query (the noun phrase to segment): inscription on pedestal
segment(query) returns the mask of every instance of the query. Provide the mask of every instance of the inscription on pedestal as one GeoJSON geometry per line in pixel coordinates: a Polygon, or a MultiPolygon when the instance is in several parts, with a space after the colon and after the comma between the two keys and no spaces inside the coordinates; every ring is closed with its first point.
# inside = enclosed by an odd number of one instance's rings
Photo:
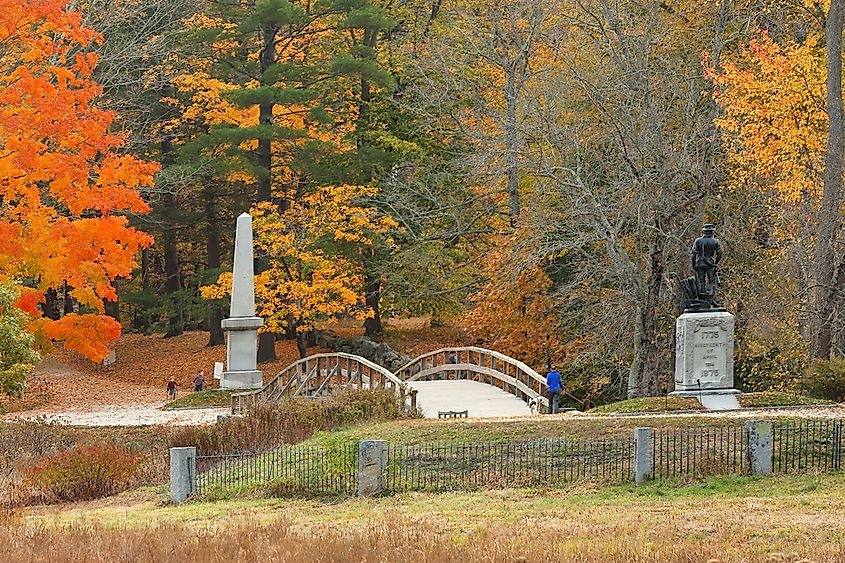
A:
{"type": "Polygon", "coordinates": [[[693,340],[693,370],[702,383],[719,379],[726,369],[725,361],[726,334],[723,327],[707,328],[702,328],[694,333],[693,340]]]}
{"type": "Polygon", "coordinates": [[[721,389],[733,388],[733,339],[734,317],[730,313],[722,312],[711,313],[687,313],[678,318],[676,328],[677,343],[675,381],[676,390],[721,389]]]}

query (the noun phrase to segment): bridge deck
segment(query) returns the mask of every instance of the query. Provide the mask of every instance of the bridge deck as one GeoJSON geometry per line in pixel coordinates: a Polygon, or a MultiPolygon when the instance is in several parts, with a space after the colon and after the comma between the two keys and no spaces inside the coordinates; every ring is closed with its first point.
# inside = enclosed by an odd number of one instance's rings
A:
{"type": "Polygon", "coordinates": [[[530,411],[528,405],[517,397],[498,388],[484,383],[464,380],[416,381],[408,384],[411,388],[418,390],[417,405],[423,412],[425,418],[438,418],[438,411],[461,411],[468,410],[468,417],[477,417],[490,418],[495,417],[529,415],[530,411]]]}

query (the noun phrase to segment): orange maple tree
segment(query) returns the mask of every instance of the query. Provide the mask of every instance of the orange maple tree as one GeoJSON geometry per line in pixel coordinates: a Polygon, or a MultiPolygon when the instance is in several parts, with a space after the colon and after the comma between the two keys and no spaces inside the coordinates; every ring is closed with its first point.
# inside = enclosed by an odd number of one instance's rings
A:
{"type": "Polygon", "coordinates": [[[0,195],[0,278],[22,287],[17,306],[33,316],[28,329],[53,341],[65,341],[65,346],[98,361],[106,356],[109,343],[120,335],[120,324],[104,314],[103,300],[115,300],[114,279],[131,273],[137,251],[151,243],[151,238],[131,227],[125,213],[144,213],[149,210],[138,189],[152,184],[157,165],[120,153],[124,140],[109,130],[115,114],[97,108],[95,102],[102,90],[91,77],[98,57],[87,48],[97,43],[99,36],[82,25],[82,15],[70,8],[68,0],[0,0],[0,195]],[[65,281],[73,289],[71,294],[78,302],[81,310],[54,321],[43,317],[37,307],[47,289],[60,287],[65,281]]]}
{"type": "Polygon", "coordinates": [[[470,336],[483,340],[485,347],[502,352],[540,369],[547,363],[563,360],[566,356],[566,347],[563,341],[560,324],[554,312],[555,302],[551,292],[552,280],[540,265],[524,269],[514,266],[513,261],[515,257],[514,243],[525,238],[525,233],[518,231],[510,236],[495,237],[496,247],[487,254],[485,262],[485,271],[489,280],[482,289],[470,298],[475,306],[465,317],[470,336]]]}

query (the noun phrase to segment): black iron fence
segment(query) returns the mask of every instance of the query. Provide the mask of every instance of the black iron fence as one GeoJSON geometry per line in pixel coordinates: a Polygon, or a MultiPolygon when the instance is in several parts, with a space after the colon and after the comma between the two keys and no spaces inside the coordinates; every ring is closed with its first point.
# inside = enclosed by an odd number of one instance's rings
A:
{"type": "Polygon", "coordinates": [[[745,427],[740,425],[732,425],[723,427],[707,428],[687,428],[654,430],[652,434],[652,478],[674,478],[682,476],[692,477],[719,474],[746,474],[750,466],[747,454],[747,438],[745,427]]]}
{"type": "Polygon", "coordinates": [[[543,486],[586,480],[609,482],[630,481],[633,469],[633,439],[606,440],[557,439],[521,442],[461,444],[433,444],[413,446],[393,445],[388,447],[385,480],[386,490],[390,492],[460,490],[468,489],[543,486]]]}
{"type": "Polygon", "coordinates": [[[354,493],[357,473],[357,444],[343,444],[331,447],[284,446],[267,452],[196,456],[196,495],[202,497],[216,497],[262,489],[269,494],[278,495],[291,494],[354,493]]]}
{"type": "Polygon", "coordinates": [[[843,436],[845,420],[793,420],[774,423],[772,440],[773,444],[773,471],[777,473],[791,473],[812,470],[823,472],[841,471],[842,467],[842,458],[845,451],[845,443],[843,436]]]}
{"type": "MultiPolygon", "coordinates": [[[[633,481],[640,460],[633,436],[627,438],[593,439],[576,437],[516,442],[488,442],[468,444],[442,443],[419,445],[384,444],[382,491],[391,493],[538,486],[556,486],[579,481],[618,483],[633,481]]],[[[289,493],[315,494],[326,493],[354,494],[359,473],[358,443],[344,443],[325,447],[284,446],[268,452],[196,456],[196,495],[212,498],[259,489],[274,496],[289,493]]],[[[749,434],[744,422],[719,427],[651,429],[647,475],[655,479],[749,474],[752,470],[749,434]]],[[[785,473],[809,471],[828,472],[841,470],[845,439],[842,420],[788,420],[772,423],[770,451],[772,473],[785,473]]]]}

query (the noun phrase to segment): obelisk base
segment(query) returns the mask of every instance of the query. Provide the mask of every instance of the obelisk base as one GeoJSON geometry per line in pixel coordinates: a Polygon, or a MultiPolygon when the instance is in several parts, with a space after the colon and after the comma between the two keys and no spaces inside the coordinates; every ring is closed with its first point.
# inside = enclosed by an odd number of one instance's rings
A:
{"type": "Polygon", "coordinates": [[[233,317],[225,319],[221,323],[227,337],[227,370],[223,372],[220,387],[226,389],[259,389],[263,387],[263,375],[261,371],[256,369],[257,345],[257,329],[263,326],[264,320],[259,317],[233,317]]]}
{"type": "Polygon", "coordinates": [[[263,387],[263,375],[262,371],[225,371],[222,375],[220,387],[224,389],[259,389],[263,387]]]}

